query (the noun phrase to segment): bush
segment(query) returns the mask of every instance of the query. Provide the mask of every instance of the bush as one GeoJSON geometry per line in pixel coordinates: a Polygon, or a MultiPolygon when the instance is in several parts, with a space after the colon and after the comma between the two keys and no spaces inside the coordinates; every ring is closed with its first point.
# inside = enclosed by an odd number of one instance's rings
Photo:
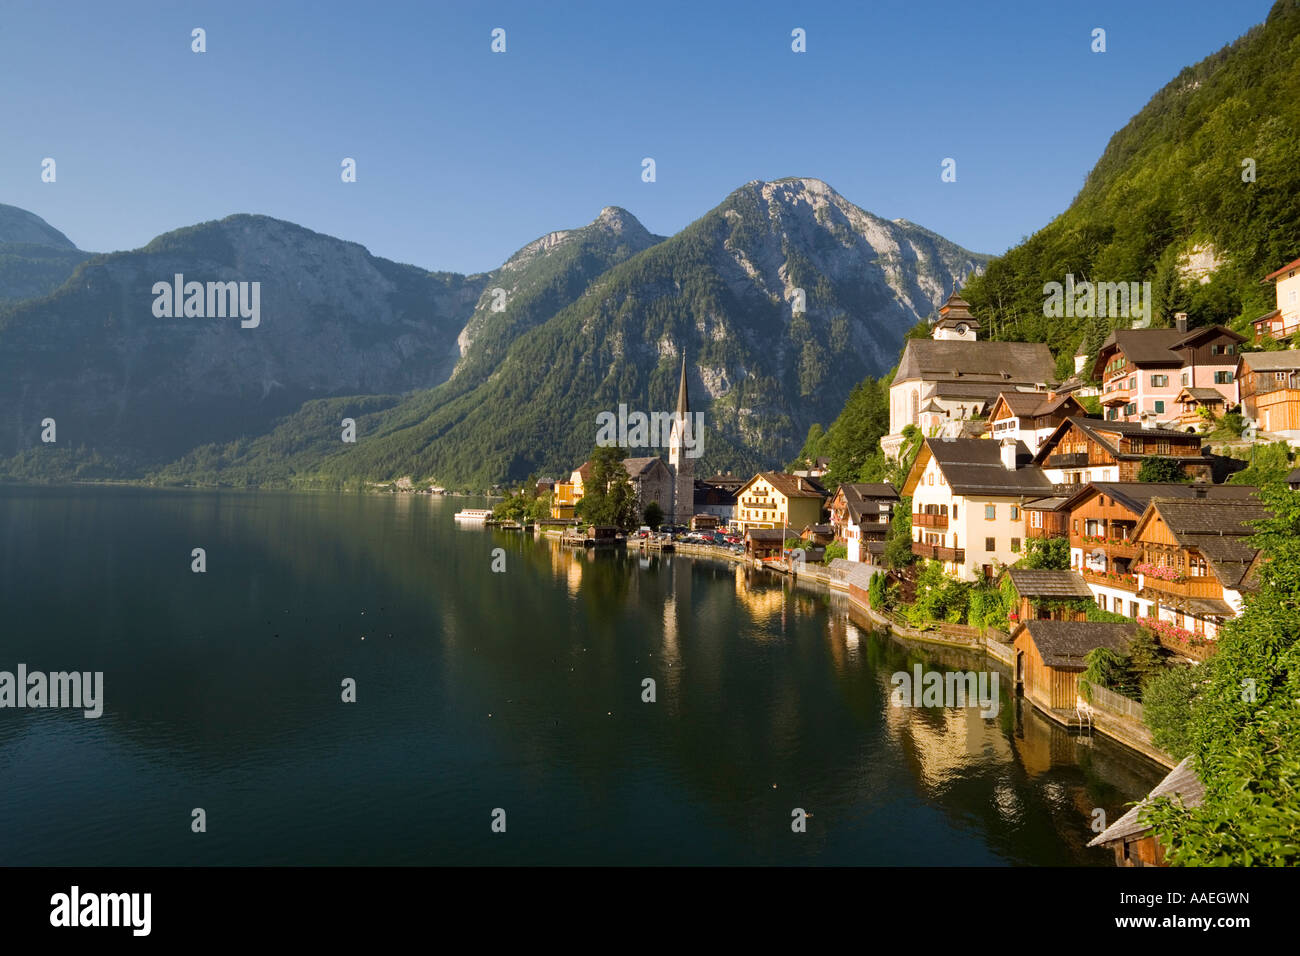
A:
{"type": "Polygon", "coordinates": [[[825,547],[824,562],[827,566],[836,558],[842,558],[847,559],[847,545],[841,542],[833,542],[825,547]]]}
{"type": "Polygon", "coordinates": [[[1195,695],[1195,668],[1187,665],[1167,668],[1148,679],[1142,688],[1143,720],[1151,731],[1155,744],[1175,758],[1180,760],[1192,751],[1191,724],[1192,700],[1195,695]]]}

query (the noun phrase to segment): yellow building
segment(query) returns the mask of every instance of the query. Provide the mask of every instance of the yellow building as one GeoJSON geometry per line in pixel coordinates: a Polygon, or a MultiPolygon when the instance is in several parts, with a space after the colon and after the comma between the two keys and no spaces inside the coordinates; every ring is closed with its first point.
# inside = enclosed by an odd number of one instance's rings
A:
{"type": "Polygon", "coordinates": [[[809,478],[780,472],[769,472],[756,475],[738,490],[733,526],[742,533],[750,529],[770,529],[788,527],[795,538],[805,526],[822,523],[823,504],[827,493],[821,485],[809,478]]]}
{"type": "Polygon", "coordinates": [[[571,520],[574,516],[574,508],[580,494],[575,488],[574,482],[556,482],[553,488],[550,514],[553,519],[571,520]]]}
{"type": "Polygon", "coordinates": [[[1289,341],[1300,327],[1300,258],[1265,276],[1262,282],[1275,282],[1276,309],[1253,321],[1256,343],[1266,336],[1282,341],[1289,341]]]}

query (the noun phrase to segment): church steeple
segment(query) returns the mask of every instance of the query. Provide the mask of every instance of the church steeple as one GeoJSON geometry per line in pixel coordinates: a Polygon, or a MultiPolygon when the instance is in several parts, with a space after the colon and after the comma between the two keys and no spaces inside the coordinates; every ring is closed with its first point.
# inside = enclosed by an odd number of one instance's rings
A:
{"type": "Polygon", "coordinates": [[[684,352],[683,353],[681,372],[676,410],[678,416],[686,416],[689,412],[688,386],[687,382],[686,365],[686,358],[684,352]]]}
{"type": "Polygon", "coordinates": [[[686,447],[688,439],[693,447],[698,449],[701,436],[695,434],[695,425],[690,414],[685,349],[683,355],[676,408],[669,445],[669,466],[673,476],[674,489],[671,513],[675,524],[689,526],[694,515],[694,491],[693,460],[689,455],[686,447]]]}

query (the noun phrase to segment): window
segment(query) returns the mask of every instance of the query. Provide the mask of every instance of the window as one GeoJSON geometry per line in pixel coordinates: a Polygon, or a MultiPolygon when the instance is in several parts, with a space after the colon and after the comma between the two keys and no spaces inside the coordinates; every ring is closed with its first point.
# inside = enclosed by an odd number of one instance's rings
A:
{"type": "Polygon", "coordinates": [[[985,537],[985,550],[988,552],[992,552],[996,550],[995,538],[991,537],[985,537]]]}
{"type": "Polygon", "coordinates": [[[1021,549],[1021,538],[1011,538],[1010,550],[1014,553],[1019,553],[1021,549]]]}
{"type": "Polygon", "coordinates": [[[1106,417],[1108,421],[1116,421],[1118,418],[1118,409],[1112,406],[1107,408],[1106,417]]]}
{"type": "Polygon", "coordinates": [[[1038,511],[1031,511],[1030,520],[1031,527],[1036,528],[1042,528],[1042,514],[1038,511]]]}
{"type": "Polygon", "coordinates": [[[1190,383],[1190,373],[1184,372],[1181,377],[1181,382],[1182,386],[1188,386],[1190,383]]]}
{"type": "Polygon", "coordinates": [[[1133,376],[1129,378],[1128,387],[1129,390],[1135,390],[1137,387],[1137,376],[1133,376]]]}
{"type": "Polygon", "coordinates": [[[1112,606],[1114,613],[1122,613],[1123,605],[1123,601],[1118,597],[1114,597],[1112,606]]]}
{"type": "Polygon", "coordinates": [[[1216,371],[1214,374],[1214,384],[1230,384],[1233,380],[1233,373],[1230,371],[1216,371]]]}
{"type": "Polygon", "coordinates": [[[1157,413],[1164,413],[1165,409],[1165,402],[1162,400],[1158,400],[1154,402],[1154,411],[1157,413]]]}
{"type": "Polygon", "coordinates": [[[1134,618],[1140,617],[1138,602],[1134,601],[1129,601],[1129,611],[1128,616],[1134,618]]]}
{"type": "Polygon", "coordinates": [[[1152,387],[1164,387],[1168,385],[1168,376],[1163,374],[1157,375],[1154,374],[1150,376],[1150,383],[1152,387]]]}
{"type": "Polygon", "coordinates": [[[1124,406],[1124,412],[1125,416],[1130,416],[1136,414],[1137,408],[1136,403],[1130,403],[1124,406]]]}
{"type": "Polygon", "coordinates": [[[934,474],[932,473],[928,475],[928,484],[933,487],[934,481],[934,474]]]}
{"type": "Polygon", "coordinates": [[[952,506],[952,517],[955,522],[958,515],[958,506],[954,503],[952,506]]]}
{"type": "Polygon", "coordinates": [[[940,472],[939,479],[939,484],[942,486],[946,485],[946,477],[940,472]]]}
{"type": "Polygon", "coordinates": [[[1189,565],[1188,572],[1190,576],[1203,577],[1207,576],[1207,566],[1204,558],[1198,555],[1194,555],[1189,558],[1189,565]]]}
{"type": "Polygon", "coordinates": [[[985,507],[985,520],[996,520],[996,506],[992,504],[987,504],[985,507]]]}
{"type": "Polygon", "coordinates": [[[1077,535],[1079,531],[1079,523],[1078,519],[1073,519],[1072,524],[1072,532],[1077,535]]]}
{"type": "Polygon", "coordinates": [[[1011,505],[1010,508],[1010,516],[1011,520],[1015,521],[1020,519],[1020,510],[1018,506],[1011,505]]]}

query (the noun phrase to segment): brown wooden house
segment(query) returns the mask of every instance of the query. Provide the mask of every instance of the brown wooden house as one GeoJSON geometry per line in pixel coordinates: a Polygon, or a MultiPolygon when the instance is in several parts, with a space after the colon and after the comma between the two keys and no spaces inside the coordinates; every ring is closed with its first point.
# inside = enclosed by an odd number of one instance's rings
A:
{"type": "Polygon", "coordinates": [[[1113,851],[1116,865],[1124,867],[1165,866],[1165,849],[1152,828],[1140,821],[1142,812],[1148,804],[1162,797],[1176,799],[1188,808],[1199,806],[1204,799],[1204,787],[1192,768],[1192,759],[1189,755],[1180,763],[1137,805],[1131,808],[1089,843],[1088,847],[1103,847],[1113,851]]]}
{"type": "Polygon", "coordinates": [[[1257,532],[1252,523],[1271,514],[1256,498],[1229,500],[1207,498],[1157,498],[1152,499],[1135,528],[1134,537],[1142,550],[1141,562],[1133,568],[1140,576],[1139,596],[1152,601],[1151,623],[1163,645],[1190,656],[1204,657],[1195,650],[1216,637],[1222,623],[1240,613],[1243,593],[1251,589],[1248,573],[1258,552],[1250,540],[1257,532]]]}
{"type": "Polygon", "coordinates": [[[1086,621],[1086,609],[1075,606],[1081,601],[1092,602],[1094,597],[1086,582],[1076,571],[1012,568],[1005,572],[1018,598],[1016,619],[1019,623],[1033,620],[1086,621]]]}
{"type": "Polygon", "coordinates": [[[1300,349],[1286,351],[1245,353],[1240,356],[1237,374],[1243,410],[1247,417],[1257,422],[1259,428],[1267,432],[1286,432],[1300,430],[1300,349]]]}
{"type": "Polygon", "coordinates": [[[1188,478],[1213,480],[1214,463],[1202,455],[1201,439],[1196,435],[1170,429],[1152,427],[1137,422],[1105,421],[1091,418],[1071,417],[1046,439],[1034,458],[1034,464],[1042,468],[1049,480],[1056,484],[1086,484],[1093,481],[1135,482],[1144,458],[1153,456],[1177,458],[1188,478]]]}
{"type": "Polygon", "coordinates": [[[1085,656],[1097,647],[1106,647],[1123,654],[1137,630],[1136,623],[1123,623],[1045,620],[1029,620],[1020,623],[1012,635],[1015,659],[1015,680],[1017,688],[1027,700],[1058,721],[1067,722],[1076,710],[1079,698],[1079,677],[1086,667],[1085,656]]]}

